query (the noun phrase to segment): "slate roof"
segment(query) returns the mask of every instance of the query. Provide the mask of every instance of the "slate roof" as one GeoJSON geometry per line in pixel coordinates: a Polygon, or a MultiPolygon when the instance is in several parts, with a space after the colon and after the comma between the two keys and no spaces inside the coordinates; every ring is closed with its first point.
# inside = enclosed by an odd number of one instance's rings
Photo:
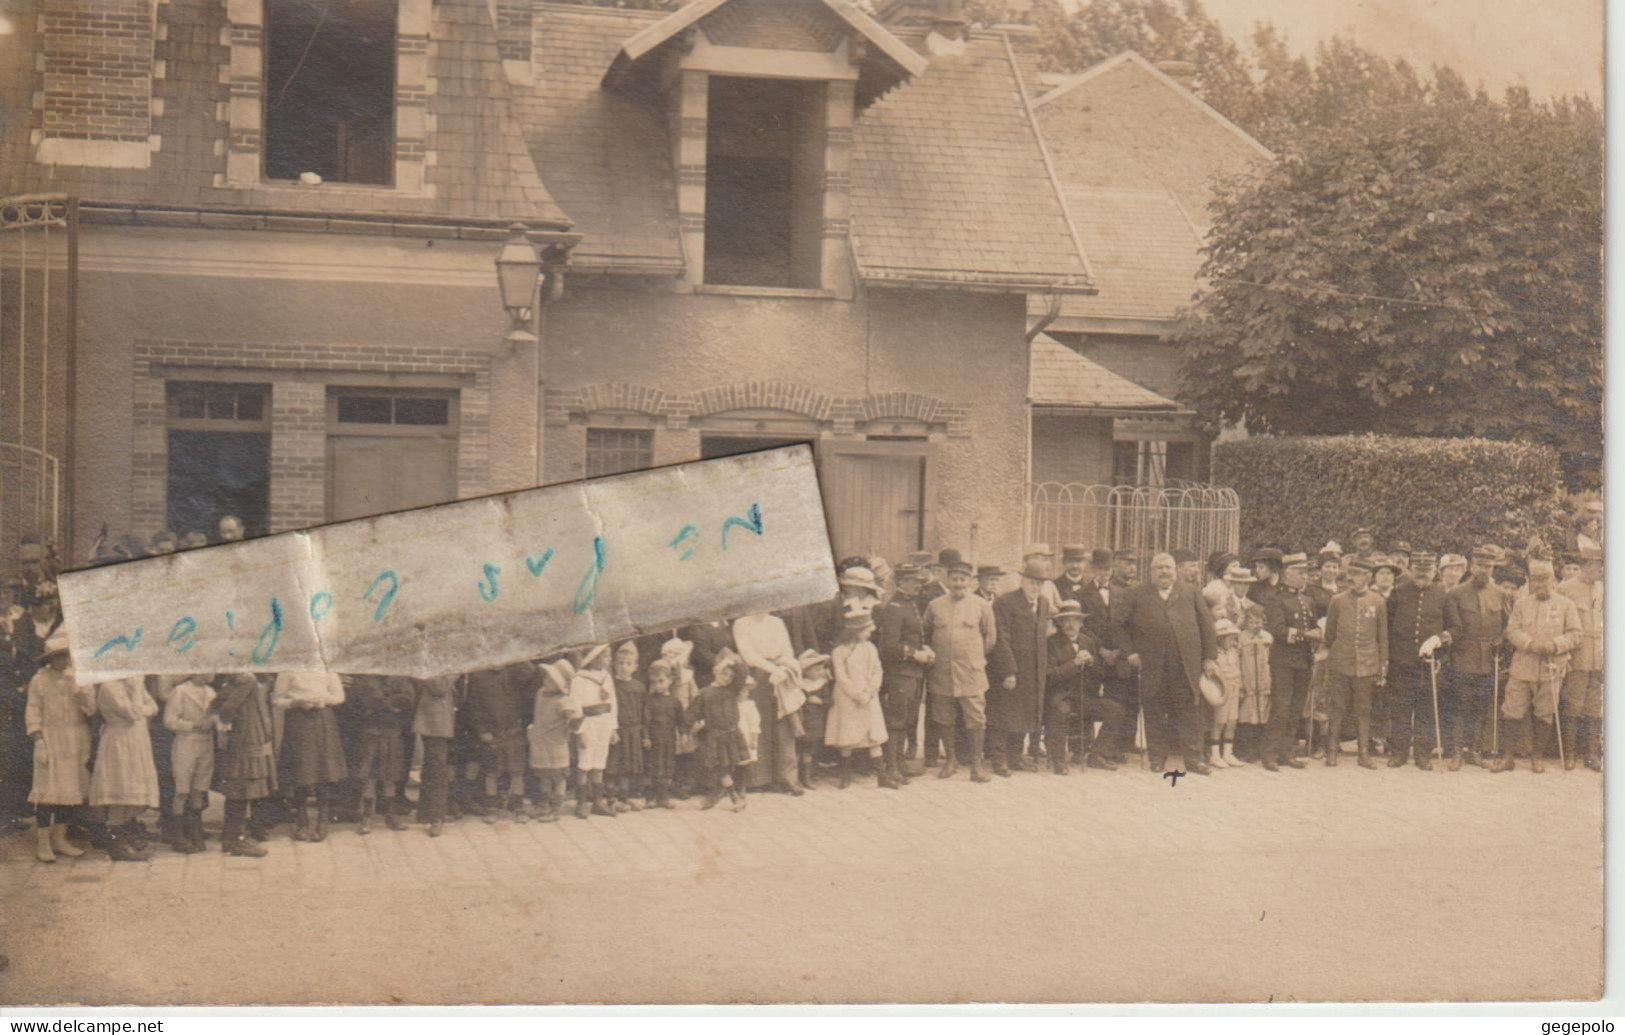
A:
{"type": "Polygon", "coordinates": [[[872,282],[913,281],[1067,291],[1089,290],[1089,266],[1050,169],[1010,45],[1002,34],[975,33],[960,55],[933,55],[925,72],[887,94],[859,115],[854,132],[852,167],[852,239],[861,276],[872,282]]]}
{"type": "MultiPolygon", "coordinates": [[[[1201,238],[1174,195],[1166,190],[1128,190],[1068,187],[1063,191],[1090,261],[1099,294],[1067,296],[1061,302],[1062,317],[1167,321],[1192,299],[1203,259],[1201,238]]],[[[1030,307],[1035,312],[1047,308],[1043,299],[1035,296],[1030,307]]]]}
{"type": "Polygon", "coordinates": [[[1031,344],[1028,399],[1032,405],[1090,409],[1133,410],[1183,412],[1179,404],[1101,366],[1044,334],[1039,334],[1031,344]]]}
{"type": "MultiPolygon", "coordinates": [[[[438,79],[427,110],[436,118],[436,162],[425,170],[435,196],[411,196],[387,190],[219,188],[213,182],[225,169],[225,157],[214,149],[226,139],[227,126],[216,117],[216,106],[228,99],[228,87],[219,80],[229,52],[220,42],[226,24],[226,5],[215,0],[173,0],[160,10],[168,37],[155,43],[155,58],[165,62],[167,76],[153,81],[154,97],[164,101],[164,113],[154,117],[152,132],[163,140],[148,170],[130,170],[34,164],[32,93],[37,84],[31,61],[0,60],[0,193],[62,192],[95,202],[207,210],[243,210],[332,216],[499,225],[521,220],[536,228],[569,226],[570,220],[542,184],[511,113],[487,0],[435,0],[431,72],[438,79]]],[[[16,16],[13,35],[0,38],[0,46],[24,55],[38,49],[36,19],[16,16]]]]}
{"type": "Polygon", "coordinates": [[[514,104],[542,179],[585,235],[571,262],[582,267],[612,265],[625,269],[674,272],[683,268],[683,254],[678,235],[677,196],[670,139],[663,109],[645,99],[601,89],[600,80],[626,40],[657,21],[659,14],[543,3],[536,8],[538,25],[533,56],[534,85],[510,85],[514,104]]]}

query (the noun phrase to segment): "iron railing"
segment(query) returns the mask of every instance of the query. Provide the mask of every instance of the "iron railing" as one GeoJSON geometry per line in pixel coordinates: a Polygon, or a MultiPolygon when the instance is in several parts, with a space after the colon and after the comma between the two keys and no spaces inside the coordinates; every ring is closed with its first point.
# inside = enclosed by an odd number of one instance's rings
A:
{"type": "Polygon", "coordinates": [[[1154,553],[1189,548],[1205,561],[1214,552],[1239,550],[1239,497],[1231,488],[1184,482],[1166,486],[1123,486],[1048,482],[1029,485],[1030,541],[1048,543],[1058,551],[1064,545],[1135,550],[1144,576],[1154,553]]]}

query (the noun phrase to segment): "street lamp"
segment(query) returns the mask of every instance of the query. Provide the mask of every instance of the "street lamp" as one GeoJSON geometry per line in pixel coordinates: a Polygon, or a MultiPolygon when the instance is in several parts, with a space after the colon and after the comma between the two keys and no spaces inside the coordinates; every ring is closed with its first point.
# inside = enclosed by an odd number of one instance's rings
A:
{"type": "Polygon", "coordinates": [[[538,340],[531,329],[538,281],[543,267],[536,249],[527,238],[527,229],[524,224],[514,223],[509,227],[510,236],[495,260],[498,282],[503,306],[510,316],[513,325],[506,339],[513,345],[533,344],[538,340]]]}

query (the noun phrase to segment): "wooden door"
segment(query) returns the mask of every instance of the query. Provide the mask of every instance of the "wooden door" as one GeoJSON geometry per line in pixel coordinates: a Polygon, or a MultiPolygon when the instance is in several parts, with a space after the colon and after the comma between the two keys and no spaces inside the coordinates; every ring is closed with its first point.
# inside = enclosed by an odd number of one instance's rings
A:
{"type": "Polygon", "coordinates": [[[355,389],[337,389],[330,391],[327,449],[327,513],[331,522],[448,502],[457,498],[456,466],[457,446],[455,398],[446,393],[413,393],[355,389]]]}
{"type": "Polygon", "coordinates": [[[919,448],[890,449],[872,446],[861,450],[845,446],[827,451],[824,468],[825,506],[836,558],[855,555],[885,557],[895,561],[925,546],[928,456],[919,448]]]}

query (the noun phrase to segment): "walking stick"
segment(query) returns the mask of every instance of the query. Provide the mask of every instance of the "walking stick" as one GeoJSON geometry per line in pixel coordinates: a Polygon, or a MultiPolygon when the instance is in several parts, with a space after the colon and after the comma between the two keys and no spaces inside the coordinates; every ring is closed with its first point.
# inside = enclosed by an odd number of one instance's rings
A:
{"type": "Polygon", "coordinates": [[[1492,674],[1492,754],[1499,757],[1498,732],[1498,721],[1500,708],[1499,669],[1499,650],[1491,650],[1492,674]]]}
{"type": "MultiPolygon", "coordinates": [[[[1559,751],[1559,761],[1566,769],[1566,758],[1562,735],[1562,724],[1558,713],[1560,701],[1555,680],[1552,684],[1553,710],[1553,720],[1559,751]]],[[[1546,682],[1546,677],[1549,671],[1549,663],[1544,655],[1540,659],[1539,677],[1542,683],[1546,682]]]]}
{"type": "Polygon", "coordinates": [[[1444,756],[1441,727],[1437,681],[1438,663],[1436,657],[1430,656],[1429,661],[1430,678],[1433,709],[1435,720],[1436,750],[1437,757],[1442,760],[1444,756]]]}

